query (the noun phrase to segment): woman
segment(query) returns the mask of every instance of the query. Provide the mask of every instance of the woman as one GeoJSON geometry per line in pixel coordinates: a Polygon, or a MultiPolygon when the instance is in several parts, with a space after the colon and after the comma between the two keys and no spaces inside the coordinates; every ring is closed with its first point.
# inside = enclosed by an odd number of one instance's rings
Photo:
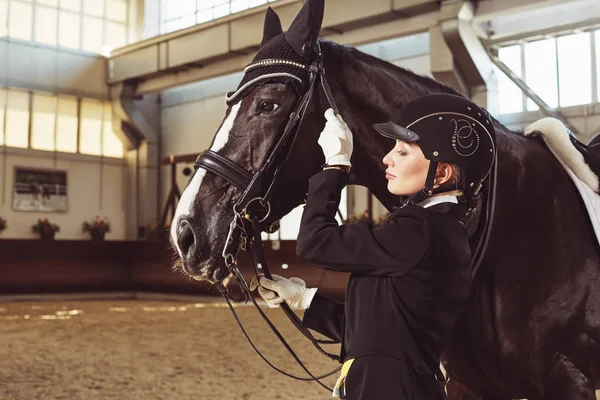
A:
{"type": "Polygon", "coordinates": [[[341,360],[345,363],[333,394],[349,400],[382,399],[445,399],[444,379],[439,368],[440,354],[470,290],[471,278],[471,254],[464,222],[476,203],[480,189],[489,173],[495,158],[494,130],[488,113],[462,97],[446,94],[435,94],[418,98],[404,107],[392,122],[373,125],[379,133],[396,141],[394,148],[383,158],[390,193],[408,198],[381,225],[349,224],[338,226],[335,215],[351,164],[352,134],[342,118],[329,109],[325,114],[327,122],[319,139],[326,161],[325,168],[310,179],[307,199],[297,243],[297,253],[303,260],[326,269],[350,273],[345,303],[340,305],[316,293],[316,288],[307,288],[301,279],[275,276],[273,281],[261,276],[259,294],[272,307],[284,301],[294,308],[305,309],[303,325],[342,343],[341,360]]]}

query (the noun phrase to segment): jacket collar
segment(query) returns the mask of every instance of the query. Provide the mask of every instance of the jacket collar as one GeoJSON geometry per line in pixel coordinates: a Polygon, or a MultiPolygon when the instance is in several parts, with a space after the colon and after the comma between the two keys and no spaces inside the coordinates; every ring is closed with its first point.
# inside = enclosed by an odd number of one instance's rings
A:
{"type": "Polygon", "coordinates": [[[426,198],[426,199],[416,205],[423,207],[424,208],[428,208],[438,204],[445,203],[451,203],[458,204],[458,201],[457,196],[453,195],[438,195],[440,196],[435,196],[426,198]]]}

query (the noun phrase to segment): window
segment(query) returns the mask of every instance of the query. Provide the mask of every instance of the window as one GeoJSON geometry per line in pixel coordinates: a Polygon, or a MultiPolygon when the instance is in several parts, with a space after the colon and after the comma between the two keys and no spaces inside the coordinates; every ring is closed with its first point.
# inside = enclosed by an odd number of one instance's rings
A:
{"type": "Polygon", "coordinates": [[[590,33],[583,33],[564,36],[557,38],[558,60],[559,86],[560,99],[559,100],[560,107],[565,107],[582,104],[588,104],[592,102],[592,90],[591,49],[590,33]]]}
{"type": "Polygon", "coordinates": [[[118,137],[113,131],[112,126],[112,119],[111,104],[107,102],[104,106],[104,116],[103,135],[102,144],[103,148],[102,150],[104,156],[122,158],[124,155],[124,149],[123,145],[121,141],[118,137]]]}
{"type": "Polygon", "coordinates": [[[59,23],[58,27],[59,31],[58,46],[75,49],[80,49],[80,15],[67,11],[60,11],[59,16],[59,23]]]}
{"type": "Polygon", "coordinates": [[[103,38],[101,34],[103,30],[103,20],[99,18],[84,16],[83,19],[82,45],[82,49],[87,51],[99,53],[101,50],[103,43],[103,38]]]}
{"type": "Polygon", "coordinates": [[[56,150],[58,151],[76,153],[77,149],[78,117],[77,118],[78,110],[77,99],[68,97],[59,96],[57,108],[56,150]]]}
{"type": "Polygon", "coordinates": [[[8,35],[8,0],[0,0],[0,36],[4,37],[8,35]]]}
{"type": "MultiPolygon", "coordinates": [[[[497,69],[499,96],[499,113],[502,114],[514,113],[523,111],[523,95],[521,90],[501,71],[497,69]]],[[[499,57],[506,65],[510,69],[518,76],[522,78],[521,50],[521,46],[517,45],[504,47],[499,49],[499,57]]]]}
{"type": "Polygon", "coordinates": [[[55,96],[36,94],[34,94],[32,98],[32,115],[31,138],[31,148],[36,149],[53,151],[55,148],[55,124],[56,120],[55,103],[56,99],[55,96]]]}
{"type": "Polygon", "coordinates": [[[101,155],[102,112],[104,111],[102,110],[103,106],[101,102],[90,100],[82,100],[81,105],[80,137],[79,152],[83,154],[97,155],[101,155]]]}
{"type": "Polygon", "coordinates": [[[106,5],[106,19],[118,22],[127,23],[127,4],[125,0],[107,0],[106,5]]]}
{"type": "Polygon", "coordinates": [[[101,53],[105,46],[112,48],[125,46],[128,42],[127,31],[129,0],[0,0],[0,36],[33,41],[44,44],[101,53]]]}
{"type": "MultiPolygon", "coordinates": [[[[544,101],[552,108],[567,107],[597,102],[600,97],[600,30],[589,32],[581,32],[500,48],[499,57],[515,74],[521,76],[530,88],[544,101]],[[521,65],[525,65],[525,70],[522,74],[521,65]],[[595,65],[591,64],[595,57],[595,65]],[[523,54],[523,60],[519,57],[523,54]]],[[[500,114],[523,111],[516,104],[517,92],[516,88],[503,73],[499,72],[499,102],[500,114]]],[[[531,99],[527,99],[527,111],[533,111],[538,109],[531,99]]],[[[522,101],[526,99],[526,95],[519,90],[522,101]]]]}
{"type": "MultiPolygon", "coordinates": [[[[538,96],[552,108],[558,107],[557,69],[556,66],[556,48],[555,39],[547,39],[525,44],[525,78],[529,87],[536,92],[538,96]]],[[[529,98],[527,101],[527,111],[537,110],[538,106],[529,98]]]]}
{"type": "Polygon", "coordinates": [[[41,92],[30,93],[22,90],[0,88],[0,145],[49,151],[55,151],[122,158],[124,154],[124,146],[118,135],[112,131],[111,103],[90,99],[78,99],[74,97],[41,92]],[[30,116],[30,100],[31,102],[31,119],[30,116]]]}
{"type": "Polygon", "coordinates": [[[74,11],[77,12],[81,11],[81,0],[60,0],[60,8],[64,10],[74,11]]]}
{"type": "Polygon", "coordinates": [[[126,45],[126,39],[127,35],[126,28],[124,24],[116,23],[110,21],[106,21],[106,30],[105,35],[104,44],[112,48],[117,48],[126,45]]]}
{"type": "Polygon", "coordinates": [[[162,17],[160,33],[168,33],[225,16],[231,14],[272,2],[277,0],[161,0],[162,17]]]}
{"type": "Polygon", "coordinates": [[[11,38],[26,40],[32,40],[32,5],[24,2],[12,0],[10,5],[8,19],[8,34],[11,38]]]}
{"type": "Polygon", "coordinates": [[[13,147],[27,148],[29,144],[28,136],[29,134],[29,108],[30,94],[24,91],[10,90],[9,89],[7,97],[6,125],[5,138],[5,145],[13,147]]]}
{"type": "Polygon", "coordinates": [[[58,10],[55,8],[51,8],[38,6],[36,10],[35,42],[51,45],[57,45],[58,35],[58,10]]]}
{"type": "Polygon", "coordinates": [[[97,16],[99,17],[103,17],[104,13],[104,0],[83,0],[83,13],[87,15],[97,16]]]}

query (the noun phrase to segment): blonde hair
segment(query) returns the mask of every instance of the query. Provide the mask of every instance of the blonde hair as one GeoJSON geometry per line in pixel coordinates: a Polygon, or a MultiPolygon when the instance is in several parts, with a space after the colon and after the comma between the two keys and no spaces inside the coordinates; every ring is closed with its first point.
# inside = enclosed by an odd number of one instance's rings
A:
{"type": "MultiPolygon", "coordinates": [[[[438,166],[438,168],[443,164],[444,164],[448,165],[451,169],[451,177],[447,183],[455,184],[460,185],[462,172],[459,166],[455,164],[447,162],[440,162],[438,166]]],[[[437,186],[435,183],[433,187],[437,186]]]]}
{"type": "Polygon", "coordinates": [[[461,175],[462,175],[460,167],[458,165],[451,163],[449,163],[450,166],[452,170],[452,183],[460,183],[461,179],[461,175]]]}

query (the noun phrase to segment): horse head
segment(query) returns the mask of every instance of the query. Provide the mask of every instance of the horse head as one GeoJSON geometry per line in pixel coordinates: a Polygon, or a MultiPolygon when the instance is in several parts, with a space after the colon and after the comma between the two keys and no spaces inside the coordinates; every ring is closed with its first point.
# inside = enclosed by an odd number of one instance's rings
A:
{"type": "MultiPolygon", "coordinates": [[[[353,167],[347,183],[365,186],[390,210],[400,199],[387,191],[382,157],[393,147],[393,141],[376,134],[372,127],[374,123],[390,120],[392,114],[416,97],[433,92],[457,92],[428,78],[422,77],[349,47],[318,39],[324,12],[324,0],[308,0],[284,34],[278,15],[271,9],[267,10],[261,47],[253,61],[247,68],[238,89],[227,97],[228,107],[225,118],[213,140],[208,158],[200,167],[217,162],[241,167],[236,184],[229,173],[220,174],[222,167],[198,169],[183,193],[171,226],[171,242],[181,258],[184,271],[196,279],[220,283],[229,273],[224,261],[223,250],[234,214],[234,207],[244,195],[245,187],[259,171],[263,172],[287,127],[300,117],[293,145],[289,144],[289,157],[279,161],[282,169],[273,182],[271,171],[262,176],[267,186],[274,182],[265,214],[261,220],[261,227],[266,230],[305,199],[309,177],[319,170],[324,160],[316,140],[325,123],[323,112],[335,102],[354,135],[353,167]],[[331,85],[330,95],[320,86],[323,79],[331,85]],[[312,86],[311,76],[317,82],[312,86]]],[[[240,169],[226,165],[225,169],[240,169]]]]}
{"type": "MultiPolygon", "coordinates": [[[[270,7],[265,18],[264,33],[260,48],[253,62],[254,68],[248,69],[237,91],[228,95],[226,116],[213,140],[210,150],[236,164],[251,174],[256,174],[264,165],[289,121],[302,96],[308,90],[309,70],[298,66],[309,67],[316,55],[314,49],[323,18],[323,0],[311,0],[306,3],[286,33],[284,33],[278,16],[270,7]],[[263,65],[274,59],[284,60],[290,64],[263,65]]],[[[233,207],[242,196],[245,188],[237,187],[224,177],[201,168],[195,173],[182,195],[172,222],[170,234],[172,244],[181,258],[184,271],[196,279],[221,282],[228,274],[223,261],[222,250],[234,212],[233,207]]],[[[300,131],[287,160],[274,184],[268,215],[263,222],[264,227],[270,226],[302,202],[306,193],[308,178],[323,164],[323,158],[318,150],[317,136],[324,123],[322,112],[315,116],[315,101],[311,101],[306,110],[300,131]]]]}

